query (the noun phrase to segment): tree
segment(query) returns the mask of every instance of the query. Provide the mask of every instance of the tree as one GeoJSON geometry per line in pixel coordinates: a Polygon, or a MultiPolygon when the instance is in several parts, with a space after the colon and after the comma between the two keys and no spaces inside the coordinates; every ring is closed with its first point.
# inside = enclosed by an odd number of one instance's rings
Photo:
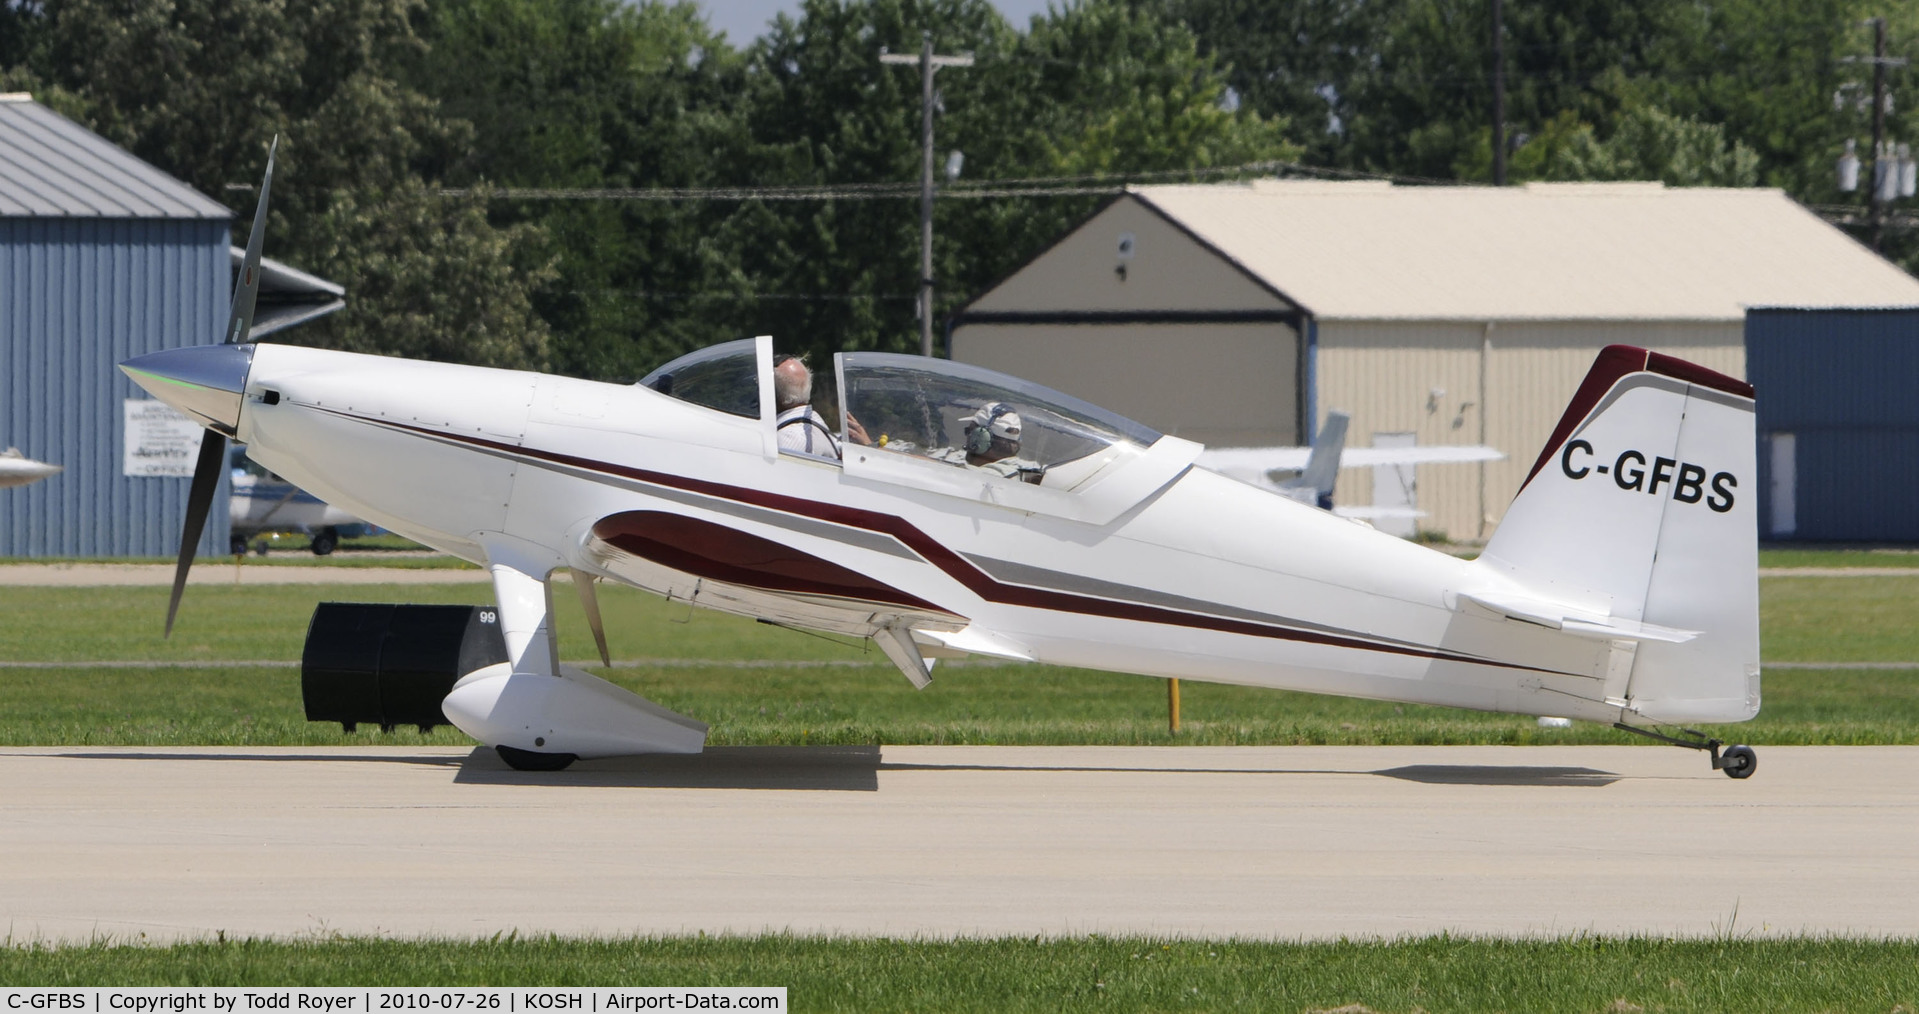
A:
{"type": "MultiPolygon", "coordinates": [[[[1223,109],[1226,80],[1183,27],[1119,0],[1093,0],[1052,9],[1023,33],[1012,30],[984,0],[834,2],[811,0],[797,22],[782,20],[751,54],[759,86],[752,112],[761,178],[821,184],[918,181],[921,160],[919,78],[913,68],[881,65],[879,47],[912,52],[930,30],[938,52],[974,51],[976,64],[937,77],[945,111],[935,128],[941,151],[964,150],[966,179],[981,181],[1179,169],[1295,156],[1276,124],[1250,112],[1223,109]]],[[[759,304],[759,320],[778,333],[800,332],[799,346],[824,352],[844,348],[912,349],[917,343],[918,216],[915,199],[743,207],[736,222],[767,241],[746,248],[744,274],[799,298],[759,304]]],[[[1098,197],[938,201],[935,212],[936,321],[1058,237],[1096,206],[1098,197]]]]}
{"type": "MultiPolygon", "coordinates": [[[[1568,110],[1544,123],[1537,134],[1525,135],[1509,161],[1509,177],[1514,183],[1529,180],[1570,181],[1611,181],[1656,180],[1671,186],[1747,187],[1758,184],[1759,155],[1744,144],[1729,140],[1724,126],[1679,118],[1657,107],[1637,106],[1620,112],[1604,135],[1568,110]]],[[[1455,168],[1461,178],[1478,179],[1490,175],[1490,129],[1479,132],[1475,146],[1455,168]]]]}
{"type": "MultiPolygon", "coordinates": [[[[516,188],[680,188],[746,181],[751,140],[743,111],[750,90],[744,58],[711,32],[694,4],[605,0],[436,0],[422,19],[426,51],[408,66],[408,82],[440,100],[443,111],[473,123],[476,140],[460,162],[444,168],[447,178],[516,188]]],[[[556,344],[552,366],[563,373],[606,379],[632,379],[676,353],[736,335],[745,325],[735,309],[742,286],[727,222],[735,208],[714,202],[493,201],[490,208],[495,223],[536,223],[556,264],[556,279],[533,294],[538,313],[566,340],[556,344]]]]}
{"type": "Polygon", "coordinates": [[[268,138],[282,135],[268,247],[274,256],[332,278],[348,287],[347,309],[288,337],[317,344],[431,355],[456,361],[539,365],[546,360],[547,328],[529,309],[528,289],[541,270],[523,252],[537,230],[496,231],[483,217],[439,207],[422,170],[456,161],[470,139],[470,127],[441,115],[434,100],[397,82],[392,69],[422,46],[407,19],[413,5],[403,0],[49,0],[33,11],[32,47],[23,60],[28,74],[76,95],[88,126],[209,195],[225,199],[229,184],[249,185],[258,179],[268,138]],[[476,273],[492,280],[486,306],[441,298],[424,307],[401,299],[430,290],[456,291],[476,273]],[[380,238],[379,255],[353,252],[342,242],[380,238]],[[404,318],[417,341],[389,341],[391,325],[404,318]],[[374,275],[375,271],[402,272],[408,280],[374,275]]]}

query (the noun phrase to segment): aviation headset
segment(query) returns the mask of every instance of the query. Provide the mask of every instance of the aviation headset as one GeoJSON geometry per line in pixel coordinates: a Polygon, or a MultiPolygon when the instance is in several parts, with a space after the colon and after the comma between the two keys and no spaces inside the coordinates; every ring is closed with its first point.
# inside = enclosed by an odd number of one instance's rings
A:
{"type": "Polygon", "coordinates": [[[970,422],[965,435],[965,451],[975,455],[983,455],[990,450],[993,437],[991,430],[993,423],[999,420],[1002,416],[1013,413],[1013,408],[1005,402],[999,402],[991,406],[983,423],[977,420],[970,422]]]}

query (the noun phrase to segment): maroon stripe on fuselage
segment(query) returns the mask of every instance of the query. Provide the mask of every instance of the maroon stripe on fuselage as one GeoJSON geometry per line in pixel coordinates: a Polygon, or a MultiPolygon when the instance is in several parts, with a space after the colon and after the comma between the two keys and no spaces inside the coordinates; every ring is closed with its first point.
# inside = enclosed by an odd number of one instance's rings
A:
{"type": "Polygon", "coordinates": [[[1000,582],[901,517],[862,509],[514,445],[489,439],[428,429],[387,420],[348,416],[363,421],[533,459],[715,497],[892,536],[985,601],[1037,609],[1192,628],[1390,654],[1559,675],[1585,675],[1426,648],[1373,641],[1362,637],[1273,625],[1000,582]]]}
{"type": "Polygon", "coordinates": [[[608,516],[592,526],[592,534],[614,548],[697,577],[764,590],[834,597],[940,613],[949,611],[857,572],[783,544],[711,522],[662,511],[630,511],[608,516]]]}

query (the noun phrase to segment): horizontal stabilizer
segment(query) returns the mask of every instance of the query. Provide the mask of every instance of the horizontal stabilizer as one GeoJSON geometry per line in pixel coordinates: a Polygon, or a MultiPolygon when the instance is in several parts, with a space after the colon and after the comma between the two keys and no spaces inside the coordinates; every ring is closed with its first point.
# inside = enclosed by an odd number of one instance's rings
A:
{"type": "Polygon", "coordinates": [[[1698,636],[1698,631],[1682,630],[1624,618],[1605,616],[1570,608],[1562,604],[1508,593],[1488,592],[1459,592],[1458,597],[1461,604],[1470,604],[1505,618],[1536,624],[1567,633],[1590,638],[1684,643],[1698,636]]]}

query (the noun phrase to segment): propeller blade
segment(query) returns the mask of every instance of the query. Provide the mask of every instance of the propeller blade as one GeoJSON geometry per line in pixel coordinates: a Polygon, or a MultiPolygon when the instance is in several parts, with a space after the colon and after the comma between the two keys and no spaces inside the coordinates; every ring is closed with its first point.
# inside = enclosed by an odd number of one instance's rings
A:
{"type": "MultiPolygon", "coordinates": [[[[203,437],[190,488],[164,636],[169,637],[173,628],[189,571],[226,462],[226,437],[219,430],[208,428],[203,437]]],[[[278,140],[277,134],[272,141],[240,275],[236,280],[229,322],[225,335],[225,344],[243,343],[250,336],[260,281],[259,265],[261,260],[271,181],[278,140]]],[[[243,391],[245,372],[242,368],[240,386],[243,391]]],[[[192,353],[202,360],[204,353],[192,353]]]]}
{"type": "Polygon", "coordinates": [[[204,434],[190,489],[179,553],[166,622],[165,636],[170,637],[187,578],[225,463],[226,438],[221,434],[209,429],[204,434]]]}
{"type": "Polygon", "coordinates": [[[588,623],[595,640],[603,665],[611,667],[610,656],[597,597],[596,587],[598,578],[575,570],[573,574],[573,582],[580,596],[582,606],[588,623]]]}
{"type": "Polygon", "coordinates": [[[225,343],[232,344],[246,341],[250,335],[256,304],[260,278],[259,265],[261,259],[273,167],[278,138],[276,134],[272,142],[240,275],[236,281],[229,323],[226,332],[225,343]]]}

